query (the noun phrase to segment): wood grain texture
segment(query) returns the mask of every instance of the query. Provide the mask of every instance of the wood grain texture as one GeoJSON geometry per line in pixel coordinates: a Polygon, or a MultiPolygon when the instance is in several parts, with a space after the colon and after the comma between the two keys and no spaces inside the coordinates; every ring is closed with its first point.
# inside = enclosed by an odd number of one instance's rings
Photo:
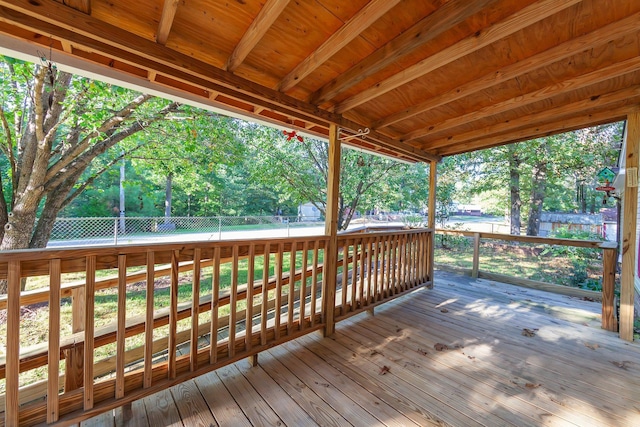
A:
{"type": "Polygon", "coordinates": [[[625,139],[626,149],[624,163],[626,171],[626,180],[623,197],[623,215],[624,221],[622,227],[622,269],[620,287],[620,308],[619,329],[621,338],[628,341],[633,341],[635,277],[637,273],[636,267],[637,263],[637,242],[638,180],[638,168],[640,164],[640,112],[628,115],[625,139]],[[630,185],[631,174],[635,174],[635,185],[630,185]]]}
{"type": "Polygon", "coordinates": [[[579,2],[581,0],[565,0],[561,1],[551,0],[541,0],[512,15],[503,21],[483,31],[480,35],[475,34],[448,48],[441,51],[427,59],[423,60],[366,90],[339,103],[335,108],[336,112],[343,113],[360,105],[370,100],[405,84],[436,69],[448,64],[474,51],[491,44],[530,25],[579,2]]]}
{"type": "Polygon", "coordinates": [[[398,4],[400,0],[372,0],[337,31],[302,62],[298,65],[286,76],[282,80],[279,85],[279,90],[285,92],[289,90],[340,50],[383,15],[398,4]]]}

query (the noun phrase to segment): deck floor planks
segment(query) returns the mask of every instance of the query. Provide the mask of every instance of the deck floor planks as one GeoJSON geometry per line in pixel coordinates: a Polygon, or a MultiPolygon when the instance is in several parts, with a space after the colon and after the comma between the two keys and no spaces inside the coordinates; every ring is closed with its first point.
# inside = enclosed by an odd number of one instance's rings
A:
{"type": "Polygon", "coordinates": [[[418,425],[425,426],[442,426],[447,424],[433,415],[427,412],[424,408],[417,405],[392,388],[383,388],[376,377],[366,375],[358,369],[354,369],[347,360],[342,359],[342,356],[335,353],[314,340],[312,336],[304,336],[291,343],[307,350],[322,360],[322,363],[326,363],[342,373],[343,375],[369,391],[371,393],[391,406],[418,425]]]}
{"type": "Polygon", "coordinates": [[[238,404],[219,378],[214,374],[205,374],[194,379],[197,386],[219,425],[224,426],[233,424],[240,427],[245,426],[251,426],[251,424],[238,404]]]}
{"type": "MultiPolygon", "coordinates": [[[[504,352],[494,352],[487,356],[486,351],[487,344],[479,343],[472,343],[465,348],[450,352],[457,355],[465,362],[465,359],[472,360],[476,364],[481,365],[488,370],[482,371],[486,376],[488,371],[504,377],[505,383],[514,382],[521,386],[527,383],[536,384],[537,379],[539,384],[540,377],[546,378],[545,386],[552,384],[559,390],[558,394],[564,394],[567,389],[579,390],[582,398],[590,405],[602,404],[603,400],[608,399],[608,395],[596,390],[593,394],[593,398],[589,399],[590,389],[579,388],[573,383],[562,382],[555,378],[561,378],[558,373],[546,370],[542,376],[540,372],[531,372],[531,368],[523,368],[522,358],[508,358],[504,352]],[[498,359],[498,363],[484,363],[484,357],[498,359]],[[479,352],[475,347],[480,347],[479,352]]],[[[412,336],[412,341],[422,345],[429,351],[433,352],[433,347],[436,342],[447,342],[453,348],[456,342],[465,341],[456,339],[451,344],[451,338],[461,337],[451,329],[439,333],[434,325],[427,336],[415,332],[412,336]]],[[[402,321],[399,317],[394,315],[394,327],[410,327],[409,320],[402,321]]],[[[614,396],[610,401],[615,402],[620,400],[614,396]]],[[[608,403],[615,407],[617,403],[608,403]]],[[[611,409],[612,414],[616,411],[611,409]]],[[[391,332],[388,328],[387,332],[391,332]]]]}
{"type": "Polygon", "coordinates": [[[80,423],[80,427],[110,427],[114,426],[114,418],[113,411],[108,411],[84,421],[80,423]]]}
{"type": "Polygon", "coordinates": [[[283,422],[261,395],[257,392],[244,376],[240,373],[235,365],[229,365],[215,371],[217,375],[232,395],[252,425],[282,425],[283,422]]]}
{"type": "Polygon", "coordinates": [[[343,417],[349,425],[360,423],[367,425],[379,425],[380,421],[343,394],[338,385],[331,382],[316,371],[309,368],[297,358],[287,353],[268,351],[269,355],[263,354],[261,356],[267,364],[277,360],[289,371],[289,375],[296,379],[297,387],[304,387],[314,394],[321,400],[323,405],[330,407],[343,417]]]}
{"type": "MultiPolygon", "coordinates": [[[[399,410],[388,404],[378,396],[356,382],[351,380],[338,370],[329,364],[325,363],[321,358],[303,346],[290,342],[284,344],[282,350],[292,353],[310,368],[317,368],[322,367],[322,375],[326,376],[330,383],[339,387],[341,391],[351,399],[388,426],[401,426],[420,425],[411,421],[411,419],[402,414],[399,410]]],[[[375,391],[379,391],[378,387],[375,391]]]]}
{"type": "MultiPolygon", "coordinates": [[[[568,365],[580,368],[579,376],[585,376],[589,374],[600,375],[603,371],[611,373],[615,382],[620,369],[612,362],[625,357],[638,359],[640,352],[637,345],[627,347],[614,337],[619,342],[613,344],[615,352],[608,348],[607,343],[611,343],[611,332],[590,328],[579,329],[574,332],[573,325],[566,321],[558,320],[550,321],[548,317],[533,313],[522,313],[514,320],[501,320],[499,316],[489,319],[483,319],[477,309],[468,305],[475,304],[477,300],[464,300],[464,296],[459,297],[457,304],[467,304],[457,306],[445,316],[433,309],[431,298],[437,295],[433,295],[425,296],[424,300],[419,299],[396,313],[408,310],[422,315],[426,310],[432,318],[431,328],[443,322],[447,325],[441,325],[446,329],[453,324],[463,327],[470,331],[482,332],[497,341],[495,345],[513,345],[526,348],[537,354],[543,346],[549,353],[556,353],[555,361],[564,362],[560,372],[568,365]],[[536,333],[536,340],[522,338],[522,331],[525,327],[531,329],[540,328],[536,333]],[[597,343],[596,353],[588,346],[597,343]],[[562,351],[557,350],[561,347],[562,351]]],[[[640,386],[640,375],[632,375],[616,385],[625,388],[640,386]]],[[[640,368],[640,363],[635,367],[640,368]]]]}
{"type": "MultiPolygon", "coordinates": [[[[453,381],[474,390],[474,393],[481,393],[500,402],[515,413],[520,413],[522,418],[518,418],[518,425],[524,425],[527,418],[533,418],[528,422],[534,425],[575,425],[576,420],[580,423],[595,423],[597,419],[587,418],[580,412],[567,411],[563,406],[552,399],[544,399],[538,396],[540,391],[534,384],[533,380],[517,377],[503,369],[496,372],[492,371],[490,364],[485,364],[480,360],[467,358],[463,349],[453,349],[439,353],[434,350],[435,341],[429,342],[411,334],[411,338],[389,341],[389,346],[408,359],[408,363],[415,363],[418,370],[428,364],[429,369],[436,369],[440,375],[450,376],[453,381]],[[561,418],[548,418],[551,413],[561,418]],[[419,350],[428,353],[421,356],[419,350]],[[530,384],[530,388],[526,388],[526,384],[530,384]]],[[[361,336],[380,340],[380,336],[370,334],[378,329],[379,333],[390,333],[389,329],[377,328],[373,325],[362,327],[355,324],[349,326],[349,335],[356,333],[361,336]]],[[[579,410],[593,410],[587,405],[572,408],[579,410]]],[[[398,326],[410,327],[409,325],[399,322],[394,322],[398,326]]]]}
{"type": "MultiPolygon", "coordinates": [[[[432,398],[469,417],[487,427],[516,425],[508,419],[513,418],[513,412],[506,409],[498,402],[476,391],[476,387],[468,387],[463,377],[456,377],[457,383],[442,372],[426,369],[419,372],[413,362],[407,363],[404,355],[391,349],[389,343],[374,343],[354,333],[344,334],[336,334],[335,341],[352,351],[371,365],[371,369],[382,371],[386,365],[390,371],[385,376],[397,376],[411,386],[419,389],[429,383],[429,393],[432,398]]],[[[518,420],[521,426],[535,427],[536,423],[527,417],[521,416],[518,420]]]]}
{"type": "Polygon", "coordinates": [[[266,354],[260,354],[260,365],[275,382],[290,396],[293,401],[304,409],[313,418],[317,425],[328,426],[340,426],[349,425],[348,421],[332,408],[296,377],[278,360],[266,354]]]}
{"type": "Polygon", "coordinates": [[[183,426],[180,416],[172,396],[170,389],[166,389],[147,397],[142,400],[144,403],[150,426],[181,427],[183,426]]]}
{"type": "Polygon", "coordinates": [[[86,421],[81,425],[102,426],[125,425],[124,417],[149,426],[236,425],[281,425],[296,426],[355,425],[502,426],[552,426],[576,424],[582,426],[640,426],[640,400],[637,393],[640,382],[640,344],[622,342],[616,334],[598,329],[600,304],[561,295],[437,271],[435,289],[420,289],[376,308],[375,316],[360,314],[340,322],[334,337],[327,339],[315,333],[260,353],[259,366],[251,368],[244,360],[133,403],[129,412],[119,408],[86,421]],[[450,345],[451,351],[436,352],[432,346],[438,342],[450,345]],[[522,328],[539,329],[534,337],[522,336],[522,328]],[[614,364],[627,361],[623,369],[614,364]],[[381,376],[383,366],[391,370],[381,376]]]}
{"type": "MultiPolygon", "coordinates": [[[[514,414],[518,414],[518,425],[575,425],[565,417],[562,421],[547,419],[550,411],[531,401],[530,393],[523,393],[524,389],[510,382],[510,378],[490,378],[490,372],[481,370],[479,375],[472,375],[480,369],[477,365],[460,360],[460,364],[448,357],[450,352],[434,354],[433,346],[423,341],[410,338],[394,341],[388,341],[387,348],[392,358],[396,359],[404,365],[411,366],[417,370],[425,369],[434,371],[437,375],[447,379],[461,388],[470,391],[470,399],[478,399],[479,395],[483,395],[485,401],[495,400],[495,405],[484,404],[494,413],[511,424],[514,414]],[[526,394],[526,397],[520,397],[519,394],[526,394]]],[[[370,330],[368,325],[360,328],[356,325],[349,325],[365,339],[379,340],[376,330],[370,330]]]]}
{"type": "Polygon", "coordinates": [[[201,426],[206,427],[216,426],[218,425],[197,386],[193,381],[188,381],[172,387],[171,390],[177,408],[184,425],[190,427],[197,427],[201,426]]]}
{"type": "Polygon", "coordinates": [[[130,405],[125,405],[114,410],[115,414],[115,426],[138,427],[149,427],[149,424],[143,400],[133,401],[130,405]]]}
{"type": "Polygon", "coordinates": [[[299,405],[264,371],[260,365],[252,367],[247,363],[237,363],[236,367],[252,385],[257,392],[261,395],[274,410],[287,426],[316,426],[317,424],[311,416],[299,405]]]}
{"type": "Polygon", "coordinates": [[[442,390],[432,389],[431,385],[425,381],[420,387],[415,387],[396,375],[379,375],[381,366],[376,365],[358,355],[351,349],[337,342],[333,339],[323,339],[317,342],[336,353],[338,358],[344,358],[346,364],[355,368],[369,376],[378,383],[381,388],[386,387],[400,394],[402,399],[408,400],[417,407],[421,408],[435,418],[449,425],[456,426],[482,426],[483,424],[477,420],[475,416],[471,417],[450,406],[445,402],[451,399],[441,395],[442,390]]]}
{"type": "MultiPolygon", "coordinates": [[[[601,401],[608,401],[607,405],[611,406],[614,413],[623,406],[628,410],[638,410],[626,400],[618,398],[606,391],[611,387],[608,381],[592,381],[602,375],[598,371],[590,372],[575,368],[574,364],[558,363],[552,358],[548,358],[538,365],[534,378],[546,374],[552,383],[558,379],[558,394],[563,396],[565,388],[575,388],[580,399],[585,400],[590,404],[606,408],[601,401]],[[570,374],[571,382],[562,384],[561,380],[566,374],[568,370],[570,374]],[[548,371],[549,365],[555,365],[555,371],[548,371]],[[576,378],[584,378],[576,382],[576,378]]],[[[538,353],[545,350],[548,354],[561,353],[552,342],[548,348],[544,346],[550,344],[541,344],[529,351],[522,352],[520,346],[506,343],[504,337],[494,345],[503,351],[497,351],[489,357],[501,358],[500,364],[511,366],[514,371],[523,370],[527,371],[536,366],[530,363],[533,358],[537,359],[541,357],[538,353]]],[[[417,330],[417,334],[433,338],[438,336],[438,328],[443,342],[450,344],[454,343],[473,344],[473,340],[460,339],[452,343],[451,339],[458,330],[461,336],[468,335],[469,331],[473,332],[473,322],[468,322],[468,317],[461,319],[454,317],[450,317],[446,325],[431,321],[428,333],[417,330]],[[452,323],[458,323],[457,328],[452,327],[452,323]]],[[[429,312],[430,307],[424,306],[415,310],[421,314],[427,312],[430,318],[451,316],[451,312],[446,315],[435,311],[429,312]]],[[[493,326],[486,326],[483,330],[474,330],[484,335],[481,341],[494,343],[497,335],[487,334],[487,330],[493,326]]],[[[405,305],[402,312],[397,311],[390,315],[396,322],[406,315],[406,311],[412,311],[405,305]]],[[[605,360],[604,364],[611,372],[615,380],[619,380],[622,372],[617,368],[609,368],[609,362],[605,360]]],[[[578,347],[592,360],[599,350],[582,349],[583,345],[579,343],[578,347]]],[[[623,375],[627,390],[630,386],[628,376],[623,375]]],[[[523,337],[518,333],[518,339],[527,341],[533,339],[523,337]]],[[[409,315],[405,320],[406,324],[411,324],[412,319],[409,315]]],[[[471,355],[473,350],[467,347],[467,353],[471,355]]],[[[605,331],[593,331],[599,333],[605,331]]],[[[635,360],[640,356],[636,355],[635,360]]]]}
{"type": "MultiPolygon", "coordinates": [[[[572,379],[583,382],[593,388],[600,388],[605,397],[612,384],[630,392],[635,389],[634,380],[635,375],[632,374],[620,380],[620,369],[611,362],[621,357],[605,348],[596,337],[590,340],[581,339],[573,344],[561,344],[554,341],[546,342],[536,337],[535,339],[522,337],[521,328],[517,327],[505,335],[506,327],[490,324],[476,324],[468,313],[464,318],[452,315],[453,309],[446,315],[435,312],[429,312],[430,307],[426,306],[416,307],[403,307],[403,312],[414,310],[421,315],[426,312],[432,317],[429,334],[448,340],[445,344],[471,344],[480,342],[491,345],[498,355],[503,355],[508,358],[512,358],[522,365],[533,365],[545,370],[551,370],[556,375],[570,375],[572,379]],[[592,378],[602,376],[603,373],[609,373],[608,383],[593,384],[592,378]],[[456,330],[461,336],[457,341],[451,341],[451,336],[456,330]],[[588,348],[586,344],[600,346],[593,350],[588,348]],[[575,350],[570,357],[566,357],[571,348],[575,350]],[[554,354],[553,358],[544,357],[547,354],[554,354]]],[[[403,313],[399,311],[389,315],[402,317],[403,313]]],[[[540,324],[526,325],[531,328],[540,324]]],[[[411,319],[405,320],[410,323],[411,319]]],[[[640,356],[636,355],[635,360],[640,356]]]]}

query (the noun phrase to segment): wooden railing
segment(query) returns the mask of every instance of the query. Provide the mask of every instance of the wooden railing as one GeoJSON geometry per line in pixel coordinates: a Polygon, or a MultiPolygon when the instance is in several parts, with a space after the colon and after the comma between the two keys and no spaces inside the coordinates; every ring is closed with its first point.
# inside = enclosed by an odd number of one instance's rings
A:
{"type": "Polygon", "coordinates": [[[551,246],[555,245],[560,246],[597,249],[602,250],[603,273],[601,294],[597,295],[602,302],[602,328],[614,332],[618,330],[615,306],[615,277],[617,258],[617,244],[613,242],[605,242],[594,240],[583,240],[514,235],[454,230],[439,229],[435,232],[439,235],[462,236],[473,239],[472,268],[467,272],[474,278],[483,278],[537,288],[577,296],[593,297],[596,293],[592,291],[585,291],[575,288],[541,282],[489,272],[480,269],[480,239],[537,244],[551,246]]]}
{"type": "Polygon", "coordinates": [[[0,278],[8,281],[9,293],[0,298],[0,314],[6,313],[6,352],[0,359],[0,381],[4,378],[4,393],[0,393],[1,408],[6,408],[0,419],[8,426],[80,421],[246,357],[254,364],[259,351],[323,328],[328,317],[339,320],[401,295],[417,286],[431,284],[429,244],[433,236],[430,230],[414,230],[338,237],[338,281],[323,280],[325,254],[329,239],[323,236],[265,240],[166,244],[62,250],[12,251],[0,253],[0,278]],[[35,310],[48,316],[47,336],[38,343],[29,342],[30,331],[20,330],[27,316],[35,310]],[[20,292],[23,278],[43,276],[48,285],[39,289],[20,292]],[[334,283],[335,302],[324,298],[327,283],[334,283]],[[113,310],[105,320],[103,300],[112,299],[113,310]],[[330,309],[335,316],[326,316],[330,309]]]}

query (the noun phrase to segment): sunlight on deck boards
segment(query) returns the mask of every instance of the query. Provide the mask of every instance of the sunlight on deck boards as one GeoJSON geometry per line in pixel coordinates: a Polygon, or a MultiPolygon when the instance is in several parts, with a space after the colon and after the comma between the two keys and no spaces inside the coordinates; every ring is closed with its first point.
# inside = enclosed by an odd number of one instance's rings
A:
{"type": "Polygon", "coordinates": [[[336,334],[329,340],[313,334],[259,354],[259,366],[250,369],[247,362],[240,362],[138,401],[131,406],[85,421],[82,426],[181,426],[206,425],[236,426],[266,425],[309,426],[434,425],[471,426],[640,426],[640,344],[621,341],[616,334],[599,329],[600,303],[437,271],[434,289],[423,289],[376,308],[375,315],[358,315],[338,324],[336,334]]]}

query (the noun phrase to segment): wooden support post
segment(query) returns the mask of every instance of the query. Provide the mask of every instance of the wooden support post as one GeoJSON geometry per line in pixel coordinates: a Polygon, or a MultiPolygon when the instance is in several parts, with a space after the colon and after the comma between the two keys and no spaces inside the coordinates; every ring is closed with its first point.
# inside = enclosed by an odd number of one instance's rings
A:
{"type": "Polygon", "coordinates": [[[622,252],[622,266],[620,300],[620,338],[629,341],[633,341],[634,304],[634,281],[636,265],[636,242],[638,195],[638,173],[640,149],[640,113],[632,113],[627,117],[626,152],[625,166],[626,182],[623,199],[624,207],[623,215],[622,252]]]}
{"type": "Polygon", "coordinates": [[[473,260],[471,277],[474,278],[478,278],[479,274],[479,260],[480,238],[480,233],[474,233],[474,245],[473,260]]]}
{"type": "Polygon", "coordinates": [[[430,238],[428,239],[427,250],[427,259],[428,279],[430,283],[429,287],[433,289],[434,283],[434,255],[435,223],[436,204],[437,168],[437,161],[430,161],[430,168],[429,192],[428,209],[428,227],[431,231],[430,238]]]}
{"type": "Polygon", "coordinates": [[[325,222],[325,233],[329,238],[328,244],[325,250],[323,280],[323,291],[324,309],[323,318],[325,324],[324,335],[329,336],[335,332],[335,302],[337,279],[337,266],[338,244],[337,240],[338,212],[339,180],[341,156],[341,143],[339,139],[339,128],[334,124],[330,124],[329,135],[328,162],[327,199],[325,222]]]}
{"type": "Polygon", "coordinates": [[[249,363],[250,367],[254,367],[258,366],[258,355],[257,353],[248,357],[247,360],[249,363]]]}
{"type": "Polygon", "coordinates": [[[618,326],[614,301],[615,275],[617,256],[617,242],[605,242],[600,246],[603,250],[603,268],[602,291],[602,328],[614,332],[618,331],[618,326]]]}

